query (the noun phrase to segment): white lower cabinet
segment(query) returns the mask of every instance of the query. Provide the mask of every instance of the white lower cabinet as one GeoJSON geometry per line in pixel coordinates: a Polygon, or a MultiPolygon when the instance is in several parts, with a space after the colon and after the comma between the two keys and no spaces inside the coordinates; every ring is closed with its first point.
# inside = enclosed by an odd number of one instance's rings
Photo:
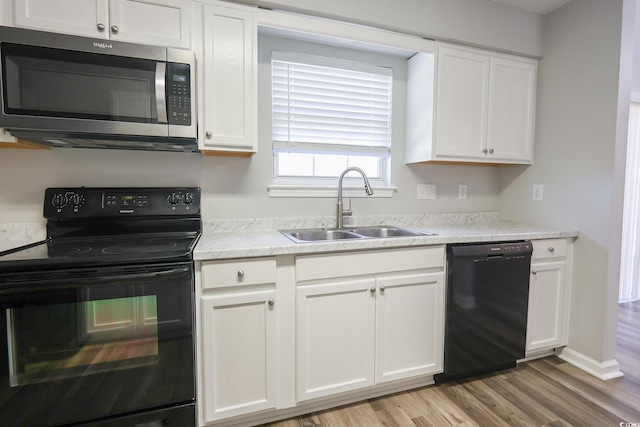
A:
{"type": "Polygon", "coordinates": [[[568,341],[568,325],[571,273],[571,262],[572,244],[564,239],[550,239],[546,240],[533,241],[533,253],[531,267],[527,334],[526,347],[527,354],[534,353],[538,351],[547,350],[566,345],[568,341]]]}
{"type": "Polygon", "coordinates": [[[429,248],[406,249],[336,255],[299,257],[296,263],[296,273],[298,277],[296,305],[297,345],[297,400],[302,401],[336,394],[390,381],[438,373],[442,371],[444,286],[443,277],[444,247],[429,248]]]}
{"type": "Polygon", "coordinates": [[[200,425],[204,425],[231,417],[248,414],[262,410],[275,408],[277,379],[276,358],[277,345],[276,312],[277,308],[275,283],[276,271],[275,261],[270,259],[206,263],[202,269],[202,291],[200,299],[201,324],[199,335],[201,393],[198,398],[201,416],[200,425]]]}
{"type": "Polygon", "coordinates": [[[326,284],[299,286],[297,297],[297,387],[298,401],[335,394],[356,389],[374,384],[375,317],[375,278],[341,281],[326,284]]]}
{"type": "Polygon", "coordinates": [[[385,277],[377,280],[378,292],[376,299],[376,384],[421,375],[433,374],[442,371],[443,341],[444,293],[443,273],[420,273],[385,277]]]}

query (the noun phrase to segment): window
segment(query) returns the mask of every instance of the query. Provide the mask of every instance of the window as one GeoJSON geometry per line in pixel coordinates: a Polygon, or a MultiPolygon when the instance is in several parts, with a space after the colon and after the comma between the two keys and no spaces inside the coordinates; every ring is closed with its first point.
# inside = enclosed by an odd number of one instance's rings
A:
{"type": "Polygon", "coordinates": [[[272,127],[274,166],[274,182],[314,185],[335,185],[335,180],[347,166],[357,166],[363,169],[374,186],[388,186],[390,148],[391,144],[391,110],[393,77],[391,68],[349,61],[295,53],[273,52],[271,64],[272,72],[272,127]]]}

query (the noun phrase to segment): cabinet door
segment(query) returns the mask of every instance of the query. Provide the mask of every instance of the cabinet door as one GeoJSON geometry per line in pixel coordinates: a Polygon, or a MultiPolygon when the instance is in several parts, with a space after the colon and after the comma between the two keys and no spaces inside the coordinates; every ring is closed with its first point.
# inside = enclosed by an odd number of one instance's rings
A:
{"type": "Polygon", "coordinates": [[[111,39],[115,40],[148,44],[170,47],[188,48],[190,43],[189,10],[189,0],[110,0],[110,24],[108,29],[111,39]]]}
{"type": "Polygon", "coordinates": [[[488,150],[488,160],[496,160],[531,161],[534,129],[536,74],[536,61],[524,59],[518,60],[499,57],[491,58],[489,107],[487,144],[488,150]]]}
{"type": "Polygon", "coordinates": [[[204,8],[204,65],[201,78],[204,98],[202,120],[201,150],[254,153],[257,149],[257,28],[255,12],[247,8],[206,4],[204,8]]]}
{"type": "Polygon", "coordinates": [[[109,29],[108,0],[15,0],[15,26],[78,35],[109,39],[109,29]]]}
{"type": "Polygon", "coordinates": [[[275,353],[276,349],[275,334],[275,290],[266,290],[228,296],[203,296],[201,300],[202,314],[203,371],[201,375],[204,381],[203,394],[199,403],[204,406],[203,410],[205,423],[232,416],[244,414],[275,407],[275,353]]]}
{"type": "Polygon", "coordinates": [[[540,262],[532,263],[530,281],[526,351],[549,349],[565,344],[563,340],[563,330],[564,326],[563,315],[565,294],[564,289],[566,264],[563,260],[554,262],[540,262]]]}
{"type": "Polygon", "coordinates": [[[441,372],[443,356],[443,329],[444,283],[442,273],[403,275],[377,279],[378,294],[376,301],[376,383],[441,372]]]}
{"type": "Polygon", "coordinates": [[[374,384],[375,282],[373,278],[336,282],[327,284],[297,286],[297,397],[300,401],[356,389],[374,384]]]}
{"type": "Polygon", "coordinates": [[[485,156],[483,151],[486,147],[487,107],[489,88],[489,56],[484,54],[440,46],[437,53],[436,96],[435,152],[436,158],[440,156],[458,158],[472,158],[479,159],[485,156]]]}

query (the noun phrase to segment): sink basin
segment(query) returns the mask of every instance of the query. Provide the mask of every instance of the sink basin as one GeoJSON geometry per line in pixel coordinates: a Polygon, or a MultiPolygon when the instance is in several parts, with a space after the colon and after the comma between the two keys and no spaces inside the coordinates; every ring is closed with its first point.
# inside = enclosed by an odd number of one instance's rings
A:
{"type": "Polygon", "coordinates": [[[357,234],[367,237],[383,238],[388,237],[417,236],[421,236],[426,234],[407,229],[387,226],[372,226],[370,227],[359,227],[349,230],[357,234]]]}
{"type": "Polygon", "coordinates": [[[280,230],[284,235],[297,242],[331,241],[332,240],[358,239],[363,237],[349,231],[341,229],[304,229],[300,230],[280,230]]]}
{"type": "Polygon", "coordinates": [[[299,229],[285,230],[278,230],[285,236],[297,243],[325,241],[345,240],[356,239],[401,237],[416,236],[435,235],[432,233],[425,233],[402,228],[383,225],[384,226],[372,226],[344,228],[340,229],[332,228],[299,229]]]}

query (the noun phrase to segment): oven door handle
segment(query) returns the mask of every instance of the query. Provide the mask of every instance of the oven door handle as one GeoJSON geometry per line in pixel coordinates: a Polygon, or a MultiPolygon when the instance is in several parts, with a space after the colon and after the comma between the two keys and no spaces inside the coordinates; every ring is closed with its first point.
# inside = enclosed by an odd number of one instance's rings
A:
{"type": "Polygon", "coordinates": [[[117,281],[149,279],[156,278],[162,278],[181,275],[189,272],[190,266],[183,266],[181,267],[156,271],[147,271],[143,270],[139,272],[132,271],[126,274],[110,274],[102,276],[95,276],[89,277],[85,275],[81,276],[76,276],[70,271],[66,277],[45,278],[35,277],[28,273],[26,273],[8,281],[6,285],[11,285],[15,286],[19,284],[23,284],[39,286],[45,285],[54,286],[58,283],[62,283],[66,285],[77,283],[82,283],[90,281],[92,283],[104,283],[117,281]]]}
{"type": "Polygon", "coordinates": [[[188,265],[183,267],[166,270],[156,271],[152,272],[136,273],[117,275],[104,276],[90,279],[93,281],[102,282],[109,282],[121,280],[136,279],[142,279],[162,277],[168,277],[187,273],[189,269],[188,265]]]}

